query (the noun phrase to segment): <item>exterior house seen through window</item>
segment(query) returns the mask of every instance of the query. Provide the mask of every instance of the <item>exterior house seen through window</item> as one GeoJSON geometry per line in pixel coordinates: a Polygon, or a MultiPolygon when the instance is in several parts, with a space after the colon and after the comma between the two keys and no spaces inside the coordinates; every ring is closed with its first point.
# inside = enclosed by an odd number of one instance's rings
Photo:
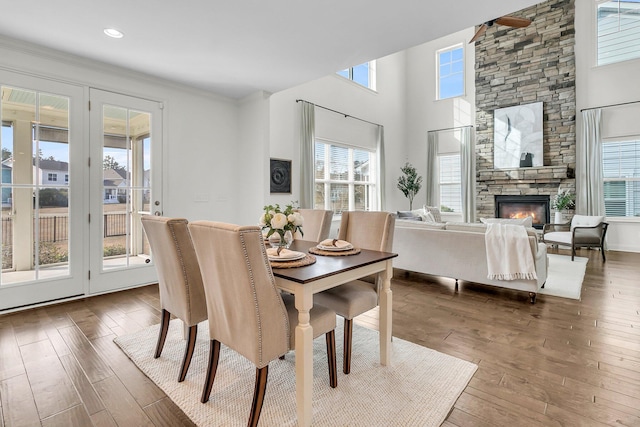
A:
{"type": "Polygon", "coordinates": [[[314,208],[331,210],[336,214],[340,214],[344,211],[355,210],[362,210],[369,211],[378,209],[376,190],[375,161],[376,157],[374,152],[347,146],[335,145],[330,142],[316,139],[315,144],[315,183],[314,208]]]}
{"type": "Polygon", "coordinates": [[[462,212],[462,199],[461,174],[460,153],[455,154],[442,154],[438,156],[439,168],[440,208],[442,212],[462,212]]]}
{"type": "Polygon", "coordinates": [[[376,91],[376,61],[371,61],[344,70],[338,71],[337,74],[363,86],[376,91]]]}
{"type": "Polygon", "coordinates": [[[57,180],[57,174],[53,173],[48,173],[48,181],[51,182],[56,182],[57,180]]]}
{"type": "Polygon", "coordinates": [[[603,141],[602,148],[603,178],[605,210],[607,217],[640,217],[640,140],[634,141],[603,141]]]}
{"type": "Polygon", "coordinates": [[[597,65],[604,65],[633,59],[640,58],[640,0],[617,0],[613,1],[601,1],[597,3],[596,23],[597,35],[597,65]]]}
{"type": "Polygon", "coordinates": [[[464,95],[464,52],[462,44],[456,46],[440,50],[436,53],[437,57],[437,99],[444,99],[456,97],[464,95]]]}

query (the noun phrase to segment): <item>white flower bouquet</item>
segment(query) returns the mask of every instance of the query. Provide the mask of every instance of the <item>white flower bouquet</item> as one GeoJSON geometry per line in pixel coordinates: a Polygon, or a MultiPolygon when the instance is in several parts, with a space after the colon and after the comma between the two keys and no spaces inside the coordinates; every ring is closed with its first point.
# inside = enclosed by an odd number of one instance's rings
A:
{"type": "Polygon", "coordinates": [[[285,241],[285,234],[288,230],[292,235],[298,230],[302,236],[303,234],[302,227],[304,220],[302,215],[298,212],[294,211],[293,204],[286,205],[283,211],[278,204],[274,205],[268,205],[264,206],[264,211],[259,220],[259,224],[262,228],[263,231],[268,230],[266,237],[269,238],[275,233],[279,234],[281,242],[285,241]]]}

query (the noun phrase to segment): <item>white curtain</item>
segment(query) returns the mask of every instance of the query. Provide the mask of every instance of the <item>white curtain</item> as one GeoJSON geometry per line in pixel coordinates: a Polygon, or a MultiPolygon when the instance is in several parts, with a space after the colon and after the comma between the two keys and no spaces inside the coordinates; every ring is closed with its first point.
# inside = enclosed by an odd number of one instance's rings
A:
{"type": "Polygon", "coordinates": [[[475,155],[475,147],[472,129],[469,125],[460,129],[461,135],[461,175],[462,197],[462,221],[470,223],[475,222],[476,208],[476,191],[475,186],[476,178],[475,155]]]}
{"type": "Polygon", "coordinates": [[[377,189],[379,205],[379,209],[382,211],[385,210],[385,168],[384,137],[384,128],[382,125],[378,125],[377,133],[376,138],[377,136],[377,178],[378,182],[377,189]]]}
{"type": "Polygon", "coordinates": [[[426,204],[429,206],[434,206],[439,207],[439,185],[438,162],[438,144],[437,131],[430,131],[427,135],[428,139],[427,143],[426,180],[425,193],[426,191],[426,204]]]}
{"type": "Polygon", "coordinates": [[[315,113],[314,104],[301,100],[300,142],[300,197],[299,202],[301,208],[314,209],[314,151],[315,129],[315,113]]]}
{"type": "Polygon", "coordinates": [[[577,146],[576,173],[577,177],[576,186],[576,212],[583,215],[605,215],[603,182],[602,159],[601,118],[601,109],[590,109],[582,112],[582,137],[577,146]]]}

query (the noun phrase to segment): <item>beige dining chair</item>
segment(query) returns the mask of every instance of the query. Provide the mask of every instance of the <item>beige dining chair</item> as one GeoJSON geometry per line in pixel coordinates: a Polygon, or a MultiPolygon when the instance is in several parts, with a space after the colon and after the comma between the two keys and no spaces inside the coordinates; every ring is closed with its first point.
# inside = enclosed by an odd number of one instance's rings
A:
{"type": "Polygon", "coordinates": [[[302,215],[304,220],[302,228],[304,235],[297,231],[294,236],[295,239],[311,241],[316,242],[320,242],[328,238],[330,231],[333,214],[333,211],[328,210],[310,209],[296,209],[302,215]]]}
{"type": "Polygon", "coordinates": [[[207,311],[204,296],[203,284],[200,270],[187,226],[187,219],[146,215],[140,218],[148,239],[158,276],[161,310],[162,308],[161,326],[154,357],[159,359],[165,342],[169,326],[171,314],[183,321],[187,338],[187,344],[178,380],[181,383],[185,378],[190,365],[196,342],[198,323],[207,319],[207,311]]]}
{"type": "MultiPolygon", "coordinates": [[[[343,373],[349,374],[351,365],[353,318],[374,308],[378,305],[378,295],[380,288],[380,274],[377,274],[374,284],[360,280],[353,281],[319,293],[314,295],[314,305],[317,303],[330,308],[344,318],[343,373]]],[[[350,211],[342,213],[341,223],[338,234],[338,239],[350,242],[357,248],[388,252],[392,251],[395,220],[395,216],[387,212],[350,211]]]]}
{"type": "MultiPolygon", "coordinates": [[[[245,357],[256,366],[256,380],[252,406],[248,424],[253,427],[258,423],[266,389],[269,363],[288,352],[293,345],[294,337],[293,330],[297,324],[297,313],[291,296],[282,296],[277,287],[267,256],[260,228],[256,226],[244,226],[206,221],[196,221],[188,224],[202,272],[209,319],[210,350],[208,367],[201,399],[203,403],[208,401],[216,374],[221,343],[245,357]]],[[[337,381],[335,350],[335,334],[336,316],[334,311],[320,306],[314,306],[310,313],[310,321],[315,337],[325,334],[329,364],[330,385],[335,388],[337,381]]]]}

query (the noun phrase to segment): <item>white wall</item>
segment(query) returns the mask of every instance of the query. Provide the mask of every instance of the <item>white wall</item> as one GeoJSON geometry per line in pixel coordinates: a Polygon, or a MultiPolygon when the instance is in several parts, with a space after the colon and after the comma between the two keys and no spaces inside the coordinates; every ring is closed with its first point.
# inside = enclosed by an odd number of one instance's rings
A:
{"type": "MultiPolygon", "coordinates": [[[[407,160],[414,166],[425,181],[427,176],[426,163],[427,132],[433,130],[444,129],[469,125],[475,125],[475,54],[474,45],[467,44],[474,33],[474,29],[470,28],[407,50],[407,121],[406,125],[408,146],[407,160]],[[465,62],[465,95],[457,98],[441,100],[437,100],[436,83],[436,51],[453,46],[460,43],[463,45],[465,62]]],[[[420,206],[426,202],[426,193],[423,187],[414,200],[414,206],[420,206]]],[[[461,215],[444,214],[445,219],[451,221],[461,221],[461,215]]]]}
{"type": "Polygon", "coordinates": [[[164,214],[170,216],[182,216],[192,219],[217,219],[230,221],[235,218],[238,207],[235,185],[230,180],[238,171],[236,166],[239,120],[237,103],[231,100],[125,70],[5,38],[0,38],[0,67],[9,70],[62,81],[87,88],[92,87],[158,101],[164,104],[163,120],[164,136],[164,166],[166,179],[164,185],[164,214]]]}
{"type": "MultiPolygon", "coordinates": [[[[640,59],[596,67],[595,1],[576,1],[575,25],[576,29],[576,75],[577,141],[582,137],[582,119],[580,110],[587,108],[600,107],[627,102],[640,101],[640,86],[635,82],[640,71],[640,59]]],[[[640,136],[640,103],[635,105],[604,108],[602,113],[603,123],[603,137],[630,136],[640,136]]],[[[627,218],[623,219],[607,219],[610,224],[607,236],[607,242],[609,250],[640,252],[640,218],[627,218]]]]}
{"type": "MultiPolygon", "coordinates": [[[[331,75],[272,95],[270,101],[270,156],[275,158],[292,159],[292,195],[270,195],[267,187],[265,191],[265,202],[285,204],[299,199],[300,164],[299,133],[300,107],[296,100],[300,99],[372,122],[383,125],[385,133],[386,203],[383,209],[389,211],[399,210],[404,205],[404,197],[394,185],[400,173],[399,169],[406,157],[405,132],[405,56],[403,52],[377,60],[377,93],[336,75],[331,75]]],[[[346,123],[355,119],[336,116],[335,126],[340,126],[340,121],[346,123]]]]}

